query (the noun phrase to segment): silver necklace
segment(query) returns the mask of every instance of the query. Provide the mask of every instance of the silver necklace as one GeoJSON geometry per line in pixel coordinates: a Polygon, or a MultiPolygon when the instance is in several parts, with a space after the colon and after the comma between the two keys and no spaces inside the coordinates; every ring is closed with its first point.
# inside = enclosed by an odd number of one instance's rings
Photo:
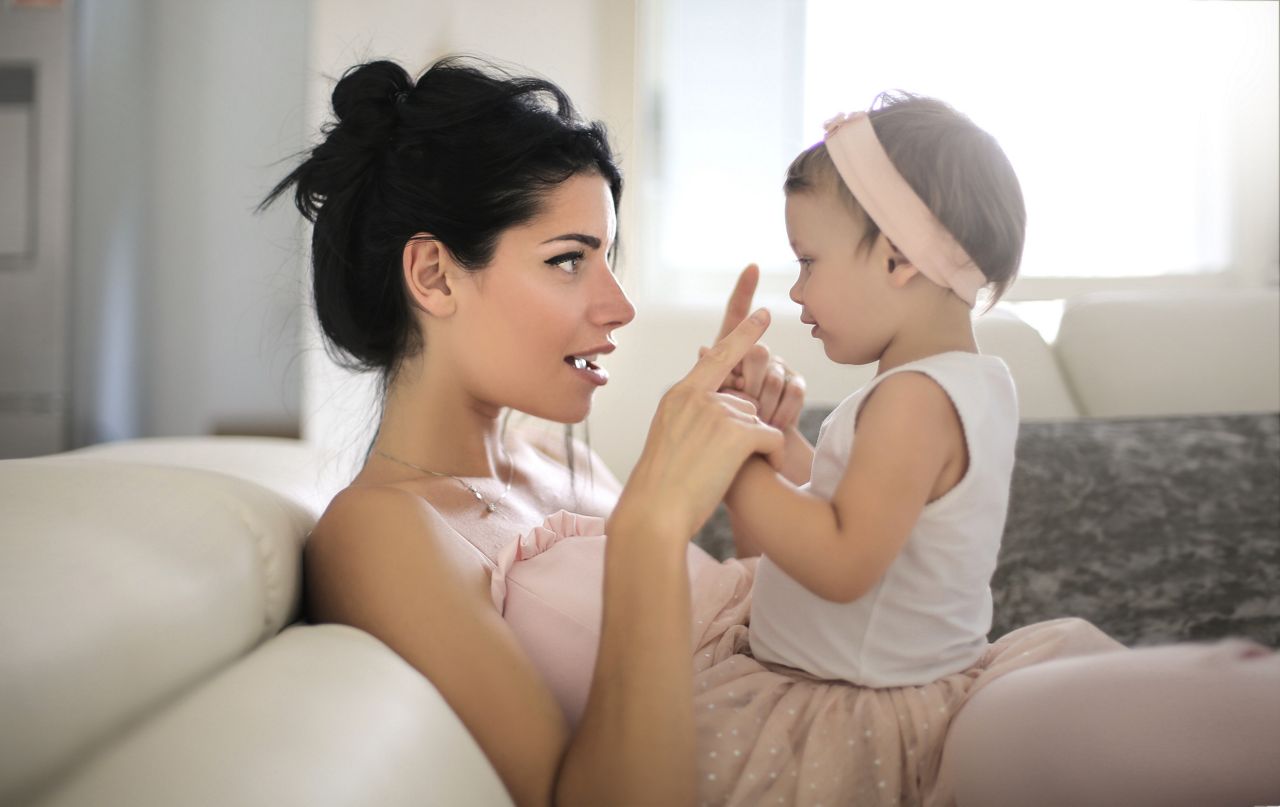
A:
{"type": "Polygon", "coordinates": [[[433,471],[395,457],[381,450],[375,450],[375,453],[389,460],[426,474],[444,478],[452,478],[466,488],[475,498],[481,502],[489,513],[495,512],[497,507],[511,490],[514,472],[514,465],[507,454],[504,446],[500,443],[499,448],[503,456],[508,461],[509,469],[504,491],[496,498],[491,500],[486,499],[474,485],[455,475],[433,471]]]}

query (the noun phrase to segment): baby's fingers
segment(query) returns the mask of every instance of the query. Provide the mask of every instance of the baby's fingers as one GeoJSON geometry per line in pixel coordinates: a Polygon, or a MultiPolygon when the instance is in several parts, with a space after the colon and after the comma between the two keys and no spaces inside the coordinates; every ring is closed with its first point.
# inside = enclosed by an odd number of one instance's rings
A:
{"type": "Polygon", "coordinates": [[[788,374],[780,403],[770,419],[770,423],[781,429],[785,429],[797,423],[805,401],[806,385],[802,375],[788,374]]]}
{"type": "Polygon", "coordinates": [[[749,425],[752,453],[762,454],[775,470],[781,471],[784,457],[785,439],[783,432],[757,419],[754,424],[749,425]]]}

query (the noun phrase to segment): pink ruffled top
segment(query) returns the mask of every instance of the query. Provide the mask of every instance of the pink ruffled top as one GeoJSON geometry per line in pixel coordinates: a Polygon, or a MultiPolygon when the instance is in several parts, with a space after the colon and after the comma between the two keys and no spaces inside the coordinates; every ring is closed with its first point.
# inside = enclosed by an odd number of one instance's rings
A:
{"type": "MultiPolygon", "coordinates": [[[[562,511],[547,517],[542,524],[500,550],[491,577],[491,596],[496,607],[562,707],[571,725],[576,726],[582,716],[595,666],[602,620],[605,547],[605,519],[562,511]]],[[[703,576],[722,576],[722,565],[694,545],[689,546],[688,560],[695,608],[718,609],[721,586],[708,586],[703,576]]],[[[694,633],[694,647],[698,646],[709,620],[697,620],[694,633]]],[[[732,589],[737,574],[726,585],[732,589]]]]}
{"type": "Polygon", "coordinates": [[[603,569],[605,544],[604,519],[561,511],[547,517],[543,524],[501,550],[491,577],[491,594],[496,607],[556,696],[571,724],[576,725],[584,709],[595,662],[601,625],[603,569]]]}

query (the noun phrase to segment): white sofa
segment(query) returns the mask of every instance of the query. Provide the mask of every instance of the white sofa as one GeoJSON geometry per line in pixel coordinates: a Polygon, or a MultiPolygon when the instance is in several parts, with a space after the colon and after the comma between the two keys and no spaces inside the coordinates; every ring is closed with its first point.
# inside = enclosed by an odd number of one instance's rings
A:
{"type": "Polygon", "coordinates": [[[506,805],[511,803],[487,760],[434,688],[390,650],[363,632],[343,626],[298,624],[300,548],[328,498],[339,486],[317,449],[297,441],[245,438],[138,440],[41,458],[0,462],[0,805],[139,807],[150,805],[506,805]]]}
{"type": "MultiPolygon", "coordinates": [[[[243,438],[137,440],[0,464],[0,805],[83,807],[170,805],[501,805],[511,803],[489,764],[435,689],[378,641],[352,628],[298,624],[300,550],[310,527],[343,477],[331,451],[301,442],[243,438]]],[[[1012,368],[1026,415],[1040,419],[1280,411],[1280,292],[1092,296],[1068,302],[1056,342],[1049,346],[1024,321],[998,311],[980,321],[979,338],[985,351],[1003,356],[1012,368]]]]}

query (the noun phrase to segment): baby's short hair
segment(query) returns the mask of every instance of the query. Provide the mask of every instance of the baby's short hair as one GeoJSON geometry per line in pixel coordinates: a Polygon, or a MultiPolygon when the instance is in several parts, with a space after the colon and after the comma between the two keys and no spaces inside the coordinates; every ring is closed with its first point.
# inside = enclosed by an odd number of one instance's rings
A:
{"type": "MultiPolygon", "coordinates": [[[[993,137],[941,100],[894,91],[878,95],[868,114],[877,136],[897,170],[944,227],[951,233],[981,270],[991,287],[990,305],[1000,298],[1017,276],[1025,239],[1026,213],[1020,185],[1009,160],[993,137]]],[[[864,226],[860,248],[869,248],[880,232],[842,180],[823,142],[818,143],[799,154],[789,166],[784,184],[785,193],[834,191],[864,226]]]]}

